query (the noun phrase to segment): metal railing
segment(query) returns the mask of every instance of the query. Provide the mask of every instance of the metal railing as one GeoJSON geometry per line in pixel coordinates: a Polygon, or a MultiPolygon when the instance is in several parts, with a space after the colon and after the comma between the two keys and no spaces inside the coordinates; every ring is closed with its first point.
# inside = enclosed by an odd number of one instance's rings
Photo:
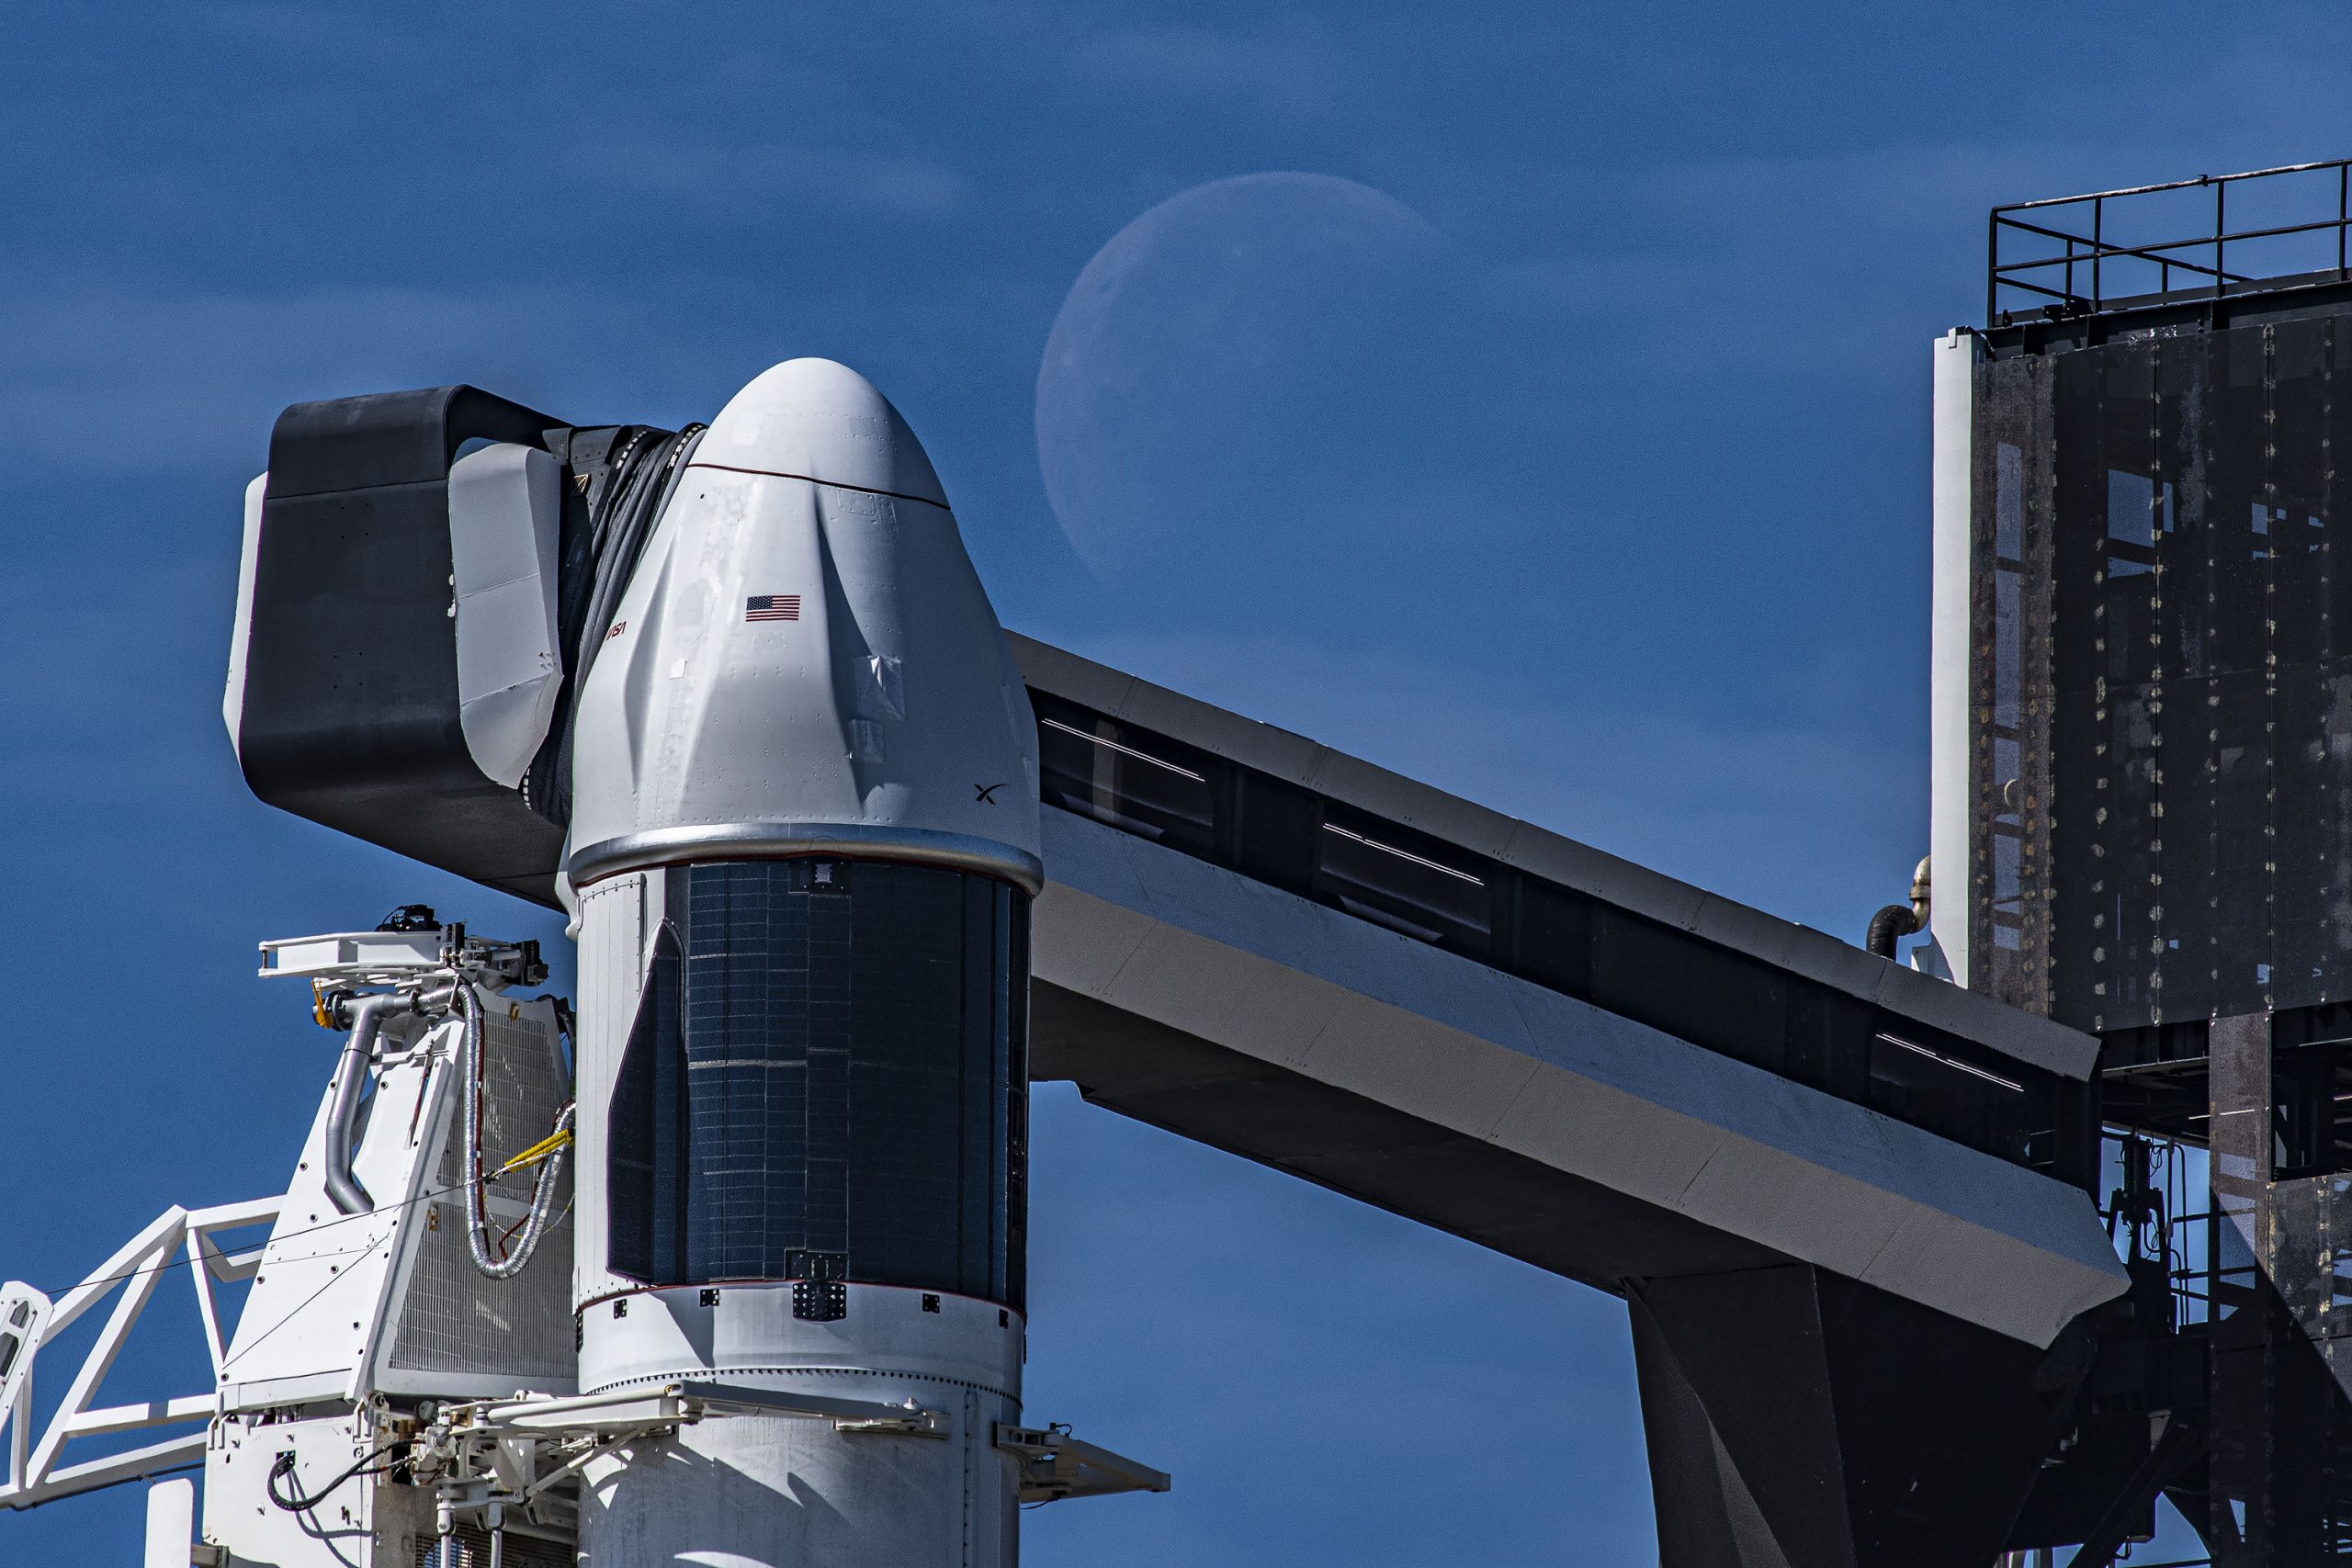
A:
{"type": "Polygon", "coordinates": [[[2027,309],[2057,320],[2094,312],[2124,299],[2209,299],[2285,276],[2347,276],[2347,232],[2352,231],[2352,160],[2334,160],[2000,206],[1990,209],[1986,321],[1991,325],[2007,325],[2027,309]],[[2117,240],[2115,225],[2182,202],[2157,200],[2167,193],[2211,190],[2210,222],[2178,239],[2117,240]],[[2290,193],[2315,214],[2299,220],[2230,228],[2232,188],[2269,180],[2271,193],[2284,192],[2290,176],[2310,176],[2290,193]],[[2264,269],[2259,259],[2249,263],[2247,247],[2302,235],[2323,236],[2301,250],[2293,267],[2264,269]],[[2231,246],[2238,246],[2238,266],[2231,265],[2231,246]]]}

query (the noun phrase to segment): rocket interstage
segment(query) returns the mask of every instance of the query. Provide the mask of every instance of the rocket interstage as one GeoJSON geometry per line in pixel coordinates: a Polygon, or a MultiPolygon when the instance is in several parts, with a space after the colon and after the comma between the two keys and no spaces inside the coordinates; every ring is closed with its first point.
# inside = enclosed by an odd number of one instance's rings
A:
{"type": "Polygon", "coordinates": [[[588,1468],[579,1544],[589,1564],[666,1562],[685,1548],[733,1563],[1010,1563],[1017,1552],[1019,1461],[997,1438],[1021,1422],[1029,904],[1040,883],[1035,731],[1024,691],[930,462],[897,412],[864,379],[831,362],[799,359],[769,370],[737,396],[690,448],[576,696],[566,880],[580,940],[579,1201],[574,1280],[582,1393],[696,1382],[934,1413],[922,1428],[780,1416],[707,1421],[588,1468]]]}

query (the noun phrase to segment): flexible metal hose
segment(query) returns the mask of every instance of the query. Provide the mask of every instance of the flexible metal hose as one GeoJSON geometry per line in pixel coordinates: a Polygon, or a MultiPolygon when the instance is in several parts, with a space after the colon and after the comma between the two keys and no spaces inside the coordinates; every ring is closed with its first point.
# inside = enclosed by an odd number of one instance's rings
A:
{"type": "Polygon", "coordinates": [[[325,1131],[322,1176],[326,1193],[338,1211],[347,1215],[372,1212],[375,1202],[354,1174],[356,1122],[371,1056],[384,1017],[410,1010],[416,1005],[413,997],[396,993],[362,997],[350,1005],[352,1031],[338,1064],[325,1131]]]}
{"type": "MultiPolygon", "coordinates": [[[[484,1046],[483,1013],[481,999],[473,986],[459,977],[455,997],[464,1021],[461,1094],[465,1156],[464,1181],[469,1252],[478,1269],[487,1277],[503,1280],[514,1277],[527,1264],[549,1224],[564,1156],[560,1146],[542,1162],[534,1185],[530,1212],[511,1252],[503,1258],[491,1256],[488,1238],[481,1145],[481,1111],[484,1046]]],[[[556,1132],[569,1131],[575,1111],[567,1105],[558,1117],[556,1132]]]]}

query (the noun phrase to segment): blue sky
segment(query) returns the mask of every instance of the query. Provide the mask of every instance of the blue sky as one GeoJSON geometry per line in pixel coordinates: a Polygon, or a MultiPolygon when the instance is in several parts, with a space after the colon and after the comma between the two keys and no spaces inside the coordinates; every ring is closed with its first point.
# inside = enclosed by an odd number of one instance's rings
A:
{"type": "MultiPolygon", "coordinates": [[[[2342,154],[2342,7],[2135,6],[1097,6],[913,2],[887,7],[14,6],[0,59],[0,840],[16,896],[0,905],[0,1277],[68,1283],[162,1207],[277,1191],[331,1061],[296,998],[251,979],[256,940],[358,924],[421,898],[488,931],[554,936],[545,916],[262,808],[242,788],[217,718],[243,482],[261,468],[274,412],[297,400],[466,379],[580,422],[703,418],[766,364],[808,353],[854,364],[891,394],[926,442],[1005,622],[1847,937],[1900,890],[1926,840],[1927,344],[1982,312],[1984,210],[1992,202],[2342,154]]],[[[1170,1496],[1060,1505],[1028,1516],[1031,1563],[1642,1563],[1655,1560],[1622,1306],[1611,1300],[1044,1090],[1037,1113],[1032,1409],[1176,1472],[1170,1496]]],[[[0,1563],[136,1562],[137,1490],[0,1518],[0,1563]]]]}

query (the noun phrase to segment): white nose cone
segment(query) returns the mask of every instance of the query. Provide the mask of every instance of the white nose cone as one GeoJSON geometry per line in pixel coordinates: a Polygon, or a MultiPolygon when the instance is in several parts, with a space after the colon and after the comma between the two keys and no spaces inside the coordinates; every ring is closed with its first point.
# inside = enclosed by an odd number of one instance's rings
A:
{"type": "Polygon", "coordinates": [[[802,357],[774,367],[743,388],[712,423],[694,456],[695,465],[737,468],[754,472],[784,472],[834,486],[948,506],[948,501],[926,454],[895,407],[867,380],[845,366],[825,359],[802,357]]]}
{"type": "Polygon", "coordinates": [[[929,459],[896,409],[863,377],[831,361],[798,358],[765,371],[728,403],[698,444],[620,603],[615,622],[581,690],[575,724],[574,802],[567,871],[574,886],[651,864],[788,854],[864,854],[965,865],[1035,887],[1040,881],[1035,727],[1024,690],[929,459]]]}

